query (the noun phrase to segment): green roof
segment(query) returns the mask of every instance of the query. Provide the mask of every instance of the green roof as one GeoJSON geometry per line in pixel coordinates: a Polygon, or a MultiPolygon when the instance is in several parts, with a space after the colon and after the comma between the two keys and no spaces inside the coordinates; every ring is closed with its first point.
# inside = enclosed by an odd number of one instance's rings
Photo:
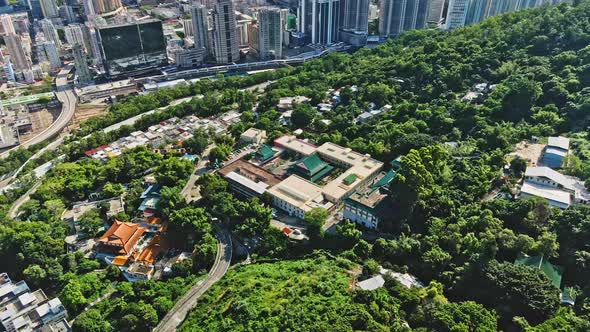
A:
{"type": "Polygon", "coordinates": [[[259,159],[264,160],[270,159],[276,152],[276,151],[272,149],[272,148],[265,144],[264,144],[257,150],[256,154],[259,159]]]}
{"type": "Polygon", "coordinates": [[[316,154],[312,154],[303,158],[297,162],[292,166],[294,171],[298,174],[308,179],[313,182],[321,178],[334,169],[332,166],[320,159],[320,157],[316,154]]]}
{"type": "Polygon", "coordinates": [[[390,162],[390,165],[396,169],[401,167],[401,162],[402,156],[400,155],[390,162]]]}
{"type": "Polygon", "coordinates": [[[347,185],[354,183],[354,182],[358,177],[355,173],[351,173],[343,179],[343,183],[347,185]]]}
{"type": "Polygon", "coordinates": [[[525,265],[539,270],[545,274],[551,281],[555,287],[560,288],[562,275],[561,267],[553,265],[546,260],[543,255],[539,256],[533,256],[523,255],[516,259],[515,264],[518,265],[525,265]]]}
{"type": "Polygon", "coordinates": [[[397,174],[397,172],[393,170],[389,170],[382,178],[371,186],[371,189],[375,190],[390,184],[397,174]]]}

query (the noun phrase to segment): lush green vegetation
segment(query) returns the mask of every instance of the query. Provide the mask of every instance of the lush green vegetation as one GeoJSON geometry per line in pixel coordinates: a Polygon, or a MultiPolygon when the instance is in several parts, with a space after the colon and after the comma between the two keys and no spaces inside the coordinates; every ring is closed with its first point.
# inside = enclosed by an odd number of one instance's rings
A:
{"type": "Polygon", "coordinates": [[[263,263],[239,267],[231,271],[209,291],[181,327],[179,331],[216,331],[220,330],[243,331],[347,331],[357,330],[378,331],[395,331],[410,330],[403,325],[403,319],[411,320],[413,326],[436,330],[467,331],[477,327],[479,331],[496,331],[495,315],[474,302],[450,303],[441,295],[439,285],[434,284],[424,289],[408,289],[393,280],[387,280],[386,287],[372,292],[350,289],[358,271],[356,264],[344,259],[333,259],[321,254],[315,254],[311,258],[273,263],[263,263]]]}
{"type": "Polygon", "coordinates": [[[163,281],[141,281],[133,283],[123,282],[117,284],[114,292],[108,299],[100,301],[94,306],[77,317],[72,327],[75,332],[101,332],[124,331],[134,332],[151,331],[172,307],[177,299],[198,279],[195,275],[188,278],[179,277],[163,281]]]}
{"type": "MultiPolygon", "coordinates": [[[[590,1],[582,1],[574,7],[566,5],[522,11],[494,17],[478,25],[452,31],[412,31],[373,49],[363,49],[353,54],[332,54],[296,68],[263,77],[277,79],[260,98],[237,89],[262,78],[233,78],[199,83],[145,96],[132,97],[112,106],[107,116],[86,122],[71,142],[62,147],[70,161],[54,168],[22,212],[23,223],[8,221],[0,224],[0,257],[9,273],[24,277],[28,282],[59,292],[73,313],[97,297],[116,276],[100,281],[92,263],[65,252],[63,239],[69,230],[57,217],[71,203],[98,191],[108,197],[127,190],[127,215],[134,215],[142,189],[140,179],[149,168],[163,184],[161,206],[162,216],[170,220],[170,234],[180,246],[195,252],[195,259],[173,266],[174,275],[186,277],[207,269],[215,256],[212,216],[240,238],[251,242],[254,261],[269,257],[295,258],[320,247],[332,253],[273,263],[259,263],[234,269],[208,293],[183,326],[183,330],[341,330],[401,330],[408,329],[446,331],[518,331],[589,330],[590,313],[590,206],[575,206],[565,211],[550,209],[546,201],[535,199],[481,201],[485,194],[496,185],[504,164],[510,162],[509,184],[516,182],[524,169],[523,160],[504,158],[517,142],[535,136],[565,134],[573,137],[574,153],[564,171],[587,180],[590,175],[590,153],[588,147],[590,60],[590,1]],[[193,168],[176,156],[162,156],[140,148],[103,163],[84,158],[84,151],[173,116],[209,116],[237,108],[242,112],[242,122],[230,128],[234,136],[251,126],[267,130],[271,139],[296,128],[305,128],[303,136],[318,144],[331,141],[387,162],[402,153],[402,168],[393,182],[391,203],[396,213],[381,225],[391,236],[367,242],[355,226],[345,222],[337,227],[338,235],[325,234],[321,228],[327,217],[317,210],[306,215],[311,243],[293,248],[279,231],[269,227],[271,216],[268,197],[245,200],[231,193],[226,182],[216,175],[203,175],[200,180],[202,201],[187,206],[179,191],[193,168]],[[573,308],[559,308],[559,292],[545,275],[534,269],[512,264],[520,254],[541,255],[564,270],[562,286],[573,287],[579,295],[573,308]],[[430,286],[422,289],[408,289],[388,279],[384,288],[371,293],[349,289],[355,274],[365,278],[377,272],[380,266],[411,273],[430,286]],[[333,88],[341,88],[341,102],[334,110],[318,113],[308,105],[295,105],[291,129],[281,126],[275,105],[282,96],[306,95],[316,104],[333,88]],[[168,105],[171,100],[197,94],[206,95],[142,118],[133,128],[125,127],[108,134],[95,131],[145,111],[168,105]],[[394,106],[377,120],[358,125],[354,120],[371,103],[394,106]],[[474,103],[461,98],[478,82],[491,84],[474,103]],[[438,142],[458,141],[458,148],[443,147],[438,142]],[[256,115],[251,109],[258,102],[256,115]]],[[[158,283],[122,284],[113,296],[78,317],[76,331],[147,330],[154,326],[194,277],[158,283]]],[[[235,141],[225,136],[215,137],[200,131],[185,147],[199,154],[212,141],[217,144],[210,157],[220,162],[228,156],[235,141]]],[[[89,232],[94,228],[96,216],[84,218],[89,232]]],[[[6,206],[17,194],[11,193],[1,201],[6,206]]]]}
{"type": "MultiPolygon", "coordinates": [[[[271,84],[258,106],[258,117],[247,117],[232,129],[236,133],[252,125],[268,131],[271,139],[285,132],[278,122],[280,114],[275,107],[280,96],[303,95],[310,97],[312,106],[323,100],[328,89],[341,88],[341,104],[331,111],[318,113],[303,105],[294,108],[292,129],[305,128],[303,136],[319,144],[331,141],[371,155],[386,162],[402,153],[402,169],[396,179],[391,203],[397,212],[382,226],[399,237],[394,240],[379,239],[372,244],[359,240],[353,227],[342,225],[339,230],[352,249],[343,254],[362,264],[366,270],[373,271],[378,263],[415,274],[423,281],[440,281],[445,295],[455,302],[474,301],[495,312],[499,328],[506,330],[525,329],[540,323],[540,329],[570,321],[576,330],[585,330],[589,314],[590,249],[587,244],[588,207],[576,206],[566,211],[552,210],[543,199],[482,202],[482,198],[495,184],[505,163],[504,157],[520,140],[564,133],[576,138],[574,146],[577,159],[567,165],[566,172],[588,179],[587,128],[590,123],[587,86],[590,81],[590,29],[585,20],[590,14],[590,2],[582,1],[574,7],[566,5],[516,12],[491,18],[480,24],[451,32],[431,31],[412,31],[373,49],[363,49],[351,55],[333,54],[295,69],[291,75],[271,84]],[[542,255],[565,270],[562,286],[573,286],[579,294],[573,311],[558,311],[559,292],[540,271],[512,264],[519,254],[542,255]],[[353,121],[370,103],[393,105],[393,109],[374,121],[358,125],[353,121]],[[477,83],[493,84],[474,103],[461,98],[477,83]],[[444,148],[436,143],[458,141],[458,148],[444,148]]],[[[330,248],[335,244],[317,230],[313,246],[330,248]]],[[[523,172],[522,162],[512,162],[512,182],[523,172]]],[[[464,330],[491,329],[467,324],[464,330]]],[[[309,216],[313,229],[320,217],[309,216]]],[[[198,329],[195,320],[184,329],[198,329]]],[[[453,316],[454,309],[451,303],[446,314],[453,316]]]]}

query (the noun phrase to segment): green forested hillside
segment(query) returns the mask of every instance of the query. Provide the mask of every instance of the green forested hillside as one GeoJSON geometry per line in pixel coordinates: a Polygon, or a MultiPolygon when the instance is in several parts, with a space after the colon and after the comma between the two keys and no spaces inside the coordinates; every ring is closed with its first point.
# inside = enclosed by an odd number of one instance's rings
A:
{"type": "Polygon", "coordinates": [[[353,280],[359,271],[352,262],[342,259],[334,260],[323,255],[299,260],[243,266],[229,273],[205,295],[199,305],[182,325],[180,331],[327,331],[351,331],[356,330],[379,331],[396,331],[407,330],[401,319],[403,310],[415,310],[417,303],[424,303],[424,309],[420,314],[412,316],[414,326],[447,329],[454,326],[478,326],[481,331],[496,331],[495,315],[472,302],[448,304],[435,284],[426,289],[408,289],[389,279],[385,288],[370,292],[358,290],[352,291],[353,280]]]}
{"type": "MultiPolygon", "coordinates": [[[[373,49],[363,49],[351,55],[333,54],[295,69],[292,74],[271,85],[258,107],[259,118],[251,117],[232,128],[236,134],[252,125],[268,130],[272,139],[286,131],[278,124],[275,106],[281,96],[305,95],[312,98],[312,105],[323,100],[326,90],[344,87],[341,92],[342,103],[333,110],[318,114],[307,105],[297,105],[293,114],[294,124],[291,129],[306,126],[303,136],[319,144],[331,141],[371,155],[386,162],[400,154],[405,155],[391,202],[397,212],[386,223],[386,228],[400,237],[396,240],[380,239],[370,245],[361,240],[349,256],[359,262],[372,258],[383,264],[409,270],[423,280],[441,282],[446,297],[455,302],[475,301],[497,314],[498,329],[519,331],[544,322],[537,330],[560,329],[587,330],[590,311],[590,208],[577,205],[566,211],[550,209],[545,201],[535,199],[512,201],[502,199],[486,202],[481,199],[493,185],[515,143],[533,136],[567,135],[573,138],[573,154],[563,172],[586,179],[590,176],[587,148],[587,128],[590,123],[590,1],[582,1],[575,6],[564,5],[516,12],[491,18],[480,24],[449,32],[429,30],[410,32],[373,49]],[[562,287],[574,287],[578,295],[574,309],[559,309],[559,292],[546,276],[535,269],[512,264],[520,254],[542,255],[552,263],[563,268],[562,287]],[[380,107],[389,103],[394,108],[376,120],[357,125],[354,120],[372,102],[380,107]],[[478,83],[487,83],[489,88],[474,102],[462,98],[478,83]],[[459,148],[450,151],[438,144],[447,141],[459,142],[459,148]]],[[[447,329],[426,324],[416,316],[428,317],[427,305],[423,303],[400,314],[414,328],[422,326],[437,330],[447,329]]],[[[207,306],[198,306],[191,320],[184,325],[185,331],[203,326],[197,319],[205,316],[207,306]]],[[[219,304],[207,315],[220,315],[219,310],[233,320],[239,319],[219,304]]],[[[470,324],[454,330],[487,330],[470,324]]],[[[264,265],[256,267],[260,274],[274,266],[264,265]]],[[[256,315],[259,324],[269,323],[270,319],[256,315]]],[[[303,311],[302,318],[319,316],[303,311]]],[[[243,301],[254,300],[249,294],[244,294],[243,301]]],[[[380,323],[395,331],[395,324],[380,323]]],[[[227,284],[230,293],[240,289],[227,284]]],[[[265,305],[259,302],[256,307],[261,310],[265,305]]]]}

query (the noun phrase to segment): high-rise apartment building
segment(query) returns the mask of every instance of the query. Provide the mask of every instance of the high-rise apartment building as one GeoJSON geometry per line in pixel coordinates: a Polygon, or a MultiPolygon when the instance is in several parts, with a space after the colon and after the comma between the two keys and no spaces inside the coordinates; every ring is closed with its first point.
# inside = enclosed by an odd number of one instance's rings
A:
{"type": "Polygon", "coordinates": [[[57,30],[51,21],[47,19],[42,19],[44,20],[39,21],[39,23],[45,38],[45,40],[54,42],[56,46],[57,46],[59,50],[61,47],[61,42],[58,35],[57,30]]]}
{"type": "Polygon", "coordinates": [[[59,17],[59,9],[55,0],[39,0],[41,8],[43,15],[46,19],[59,17]]]}
{"type": "Polygon", "coordinates": [[[32,18],[35,19],[39,20],[43,18],[43,10],[41,4],[41,0],[28,0],[28,5],[30,9],[32,18]]]}
{"type": "Polygon", "coordinates": [[[379,34],[386,36],[396,36],[405,31],[424,28],[425,26],[428,9],[428,0],[382,0],[381,2],[379,22],[379,34]]]}
{"type": "Polygon", "coordinates": [[[11,56],[6,56],[4,61],[4,65],[3,65],[5,76],[7,80],[7,81],[14,82],[16,81],[15,75],[12,63],[10,57],[11,56]]]}
{"type": "Polygon", "coordinates": [[[260,9],[258,13],[258,52],[260,60],[277,59],[282,58],[282,33],[283,23],[281,17],[281,9],[269,7],[260,9]]]}
{"type": "Polygon", "coordinates": [[[342,20],[342,29],[345,31],[364,32],[368,32],[369,0],[344,0],[342,11],[343,15],[342,20]]]}
{"type": "Polygon", "coordinates": [[[86,55],[80,44],[75,44],[73,47],[74,63],[75,65],[77,78],[79,83],[87,83],[92,81],[92,76],[89,69],[86,55]]]}
{"type": "Polygon", "coordinates": [[[445,24],[445,29],[453,29],[464,26],[466,21],[469,4],[469,0],[450,0],[448,7],[446,19],[445,24]]]}
{"type": "Polygon", "coordinates": [[[48,41],[37,43],[37,48],[40,55],[40,59],[44,59],[50,63],[52,69],[56,69],[61,67],[61,62],[58,50],[54,42],[48,41]]]}
{"type": "Polygon", "coordinates": [[[96,14],[94,9],[93,0],[82,0],[81,2],[83,7],[85,16],[92,16],[96,14]]]}
{"type": "Polygon", "coordinates": [[[122,5],[121,0],[92,0],[92,7],[95,15],[96,14],[103,14],[115,11],[118,9],[122,7],[122,5]]]}
{"type": "Polygon", "coordinates": [[[190,36],[192,37],[194,35],[192,19],[183,19],[182,21],[183,31],[185,36],[190,36]]]}
{"type": "Polygon", "coordinates": [[[91,55],[92,63],[97,66],[101,66],[103,63],[103,57],[101,51],[98,33],[97,32],[94,26],[94,23],[90,22],[86,22],[84,26],[83,25],[83,30],[85,35],[85,39],[88,44],[87,49],[87,53],[91,55]]]}
{"type": "Polygon", "coordinates": [[[194,39],[195,47],[208,48],[208,19],[207,21],[208,10],[205,5],[196,5],[191,8],[192,18],[192,30],[194,39]]]}
{"type": "Polygon", "coordinates": [[[438,23],[441,21],[443,13],[444,8],[445,0],[430,0],[429,3],[427,18],[427,22],[434,23],[438,23]]]}
{"type": "Polygon", "coordinates": [[[302,32],[309,37],[312,44],[326,45],[330,45],[338,40],[338,32],[341,22],[341,5],[340,0],[301,0],[299,11],[302,16],[300,24],[303,28],[302,32]]]}
{"type": "Polygon", "coordinates": [[[485,18],[516,10],[537,7],[545,5],[558,4],[564,1],[562,0],[549,1],[543,0],[450,0],[445,25],[446,29],[451,29],[481,22],[485,18]]]}
{"type": "Polygon", "coordinates": [[[14,26],[13,21],[11,16],[6,14],[2,14],[1,16],[0,14],[0,24],[2,27],[2,31],[4,35],[13,34],[17,33],[16,32],[14,26]]]}
{"type": "Polygon", "coordinates": [[[86,45],[82,25],[78,24],[70,24],[64,28],[65,36],[66,40],[68,44],[73,45],[78,44],[86,48],[86,45]]]}
{"type": "Polygon", "coordinates": [[[215,5],[212,14],[214,31],[213,29],[213,39],[212,43],[213,47],[213,52],[216,62],[220,64],[237,62],[240,56],[239,52],[236,29],[236,20],[235,13],[232,2],[231,0],[219,0],[215,5]]]}
{"type": "Polygon", "coordinates": [[[468,25],[480,22],[487,17],[489,10],[489,6],[493,0],[469,0],[464,25],[468,25]]]}
{"type": "Polygon", "coordinates": [[[27,57],[23,48],[22,43],[20,36],[15,34],[11,34],[4,37],[5,42],[9,52],[10,52],[10,57],[14,66],[15,70],[30,70],[32,65],[31,60],[27,57]]]}

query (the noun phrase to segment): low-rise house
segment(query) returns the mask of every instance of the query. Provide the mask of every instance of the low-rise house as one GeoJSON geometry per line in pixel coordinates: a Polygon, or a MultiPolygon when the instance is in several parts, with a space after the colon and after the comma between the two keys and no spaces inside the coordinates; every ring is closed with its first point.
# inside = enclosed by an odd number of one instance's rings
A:
{"type": "Polygon", "coordinates": [[[543,164],[549,167],[554,168],[558,168],[562,167],[565,157],[568,155],[570,142],[568,138],[563,137],[549,137],[548,142],[545,148],[542,159],[543,164]]]}
{"type": "Polygon", "coordinates": [[[566,176],[548,167],[530,167],[526,169],[524,182],[521,189],[520,197],[541,197],[546,199],[552,207],[556,207],[564,209],[568,208],[571,204],[575,203],[588,204],[590,201],[590,194],[586,189],[584,183],[575,177],[566,176]]]}
{"type": "Polygon", "coordinates": [[[5,272],[0,275],[0,321],[4,330],[8,332],[25,331],[57,331],[70,332],[71,328],[67,321],[67,312],[61,301],[57,298],[49,299],[41,289],[32,292],[24,281],[13,283],[5,272]]]}
{"type": "Polygon", "coordinates": [[[266,131],[264,130],[254,128],[250,128],[240,135],[240,137],[239,142],[245,144],[254,144],[258,145],[262,143],[263,143],[266,138],[266,131]]]}
{"type": "Polygon", "coordinates": [[[297,96],[293,97],[282,97],[279,99],[279,103],[277,105],[277,109],[281,112],[287,112],[285,111],[293,110],[293,105],[298,104],[308,103],[312,100],[310,98],[303,96],[297,96]]]}
{"type": "Polygon", "coordinates": [[[138,209],[139,211],[143,212],[145,218],[149,217],[154,216],[157,210],[157,205],[159,201],[160,197],[160,193],[161,187],[159,184],[150,184],[147,188],[139,197],[143,200],[138,209]]]}

